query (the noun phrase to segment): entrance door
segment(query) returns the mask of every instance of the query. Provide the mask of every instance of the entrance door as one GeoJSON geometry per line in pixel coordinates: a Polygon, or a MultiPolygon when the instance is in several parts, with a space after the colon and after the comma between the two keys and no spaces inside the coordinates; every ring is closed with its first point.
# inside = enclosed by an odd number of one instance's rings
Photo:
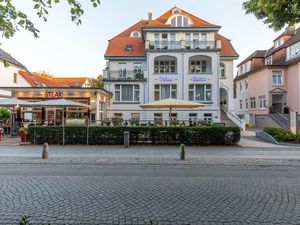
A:
{"type": "Polygon", "coordinates": [[[272,108],[278,112],[281,113],[283,113],[283,94],[273,94],[272,97],[272,108]]]}

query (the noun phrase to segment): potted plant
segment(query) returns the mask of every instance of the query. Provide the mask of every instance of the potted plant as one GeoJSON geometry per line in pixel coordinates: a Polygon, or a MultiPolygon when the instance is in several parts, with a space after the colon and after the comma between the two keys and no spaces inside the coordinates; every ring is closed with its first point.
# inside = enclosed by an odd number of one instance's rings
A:
{"type": "Polygon", "coordinates": [[[28,138],[28,134],[27,129],[23,128],[20,128],[19,131],[19,135],[22,143],[23,142],[27,142],[28,138]]]}

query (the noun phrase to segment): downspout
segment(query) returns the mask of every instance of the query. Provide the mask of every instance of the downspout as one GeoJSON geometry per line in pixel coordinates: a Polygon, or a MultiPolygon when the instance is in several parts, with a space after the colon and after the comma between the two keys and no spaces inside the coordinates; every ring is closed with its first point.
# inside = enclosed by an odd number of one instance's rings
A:
{"type": "Polygon", "coordinates": [[[185,81],[184,83],[185,79],[184,81],[185,75],[184,77],[185,65],[184,63],[185,55],[186,54],[182,53],[182,100],[184,100],[184,92],[185,88],[184,90],[184,85],[185,81]]]}

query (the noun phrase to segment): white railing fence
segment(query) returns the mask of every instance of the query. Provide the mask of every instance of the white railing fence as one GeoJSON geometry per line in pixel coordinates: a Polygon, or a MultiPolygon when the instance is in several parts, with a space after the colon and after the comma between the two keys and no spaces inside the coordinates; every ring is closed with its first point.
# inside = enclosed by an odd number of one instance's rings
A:
{"type": "Polygon", "coordinates": [[[245,121],[244,121],[238,117],[238,116],[231,112],[227,110],[228,109],[223,106],[221,106],[221,109],[231,121],[239,127],[244,131],[246,130],[246,125],[245,121]]]}

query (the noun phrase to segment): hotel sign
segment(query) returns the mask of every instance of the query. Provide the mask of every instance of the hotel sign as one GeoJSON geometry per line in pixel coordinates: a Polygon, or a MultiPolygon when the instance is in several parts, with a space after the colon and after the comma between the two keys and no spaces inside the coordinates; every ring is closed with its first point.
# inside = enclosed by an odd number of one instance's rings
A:
{"type": "Polygon", "coordinates": [[[159,79],[161,82],[172,82],[173,81],[173,77],[169,76],[160,76],[159,79]]]}
{"type": "Polygon", "coordinates": [[[46,98],[62,98],[63,97],[63,93],[61,92],[46,92],[42,93],[42,96],[46,98]]]}
{"type": "Polygon", "coordinates": [[[197,82],[201,81],[199,82],[205,82],[209,80],[208,78],[199,76],[196,76],[192,77],[193,82],[194,81],[199,81],[197,82]]]}

